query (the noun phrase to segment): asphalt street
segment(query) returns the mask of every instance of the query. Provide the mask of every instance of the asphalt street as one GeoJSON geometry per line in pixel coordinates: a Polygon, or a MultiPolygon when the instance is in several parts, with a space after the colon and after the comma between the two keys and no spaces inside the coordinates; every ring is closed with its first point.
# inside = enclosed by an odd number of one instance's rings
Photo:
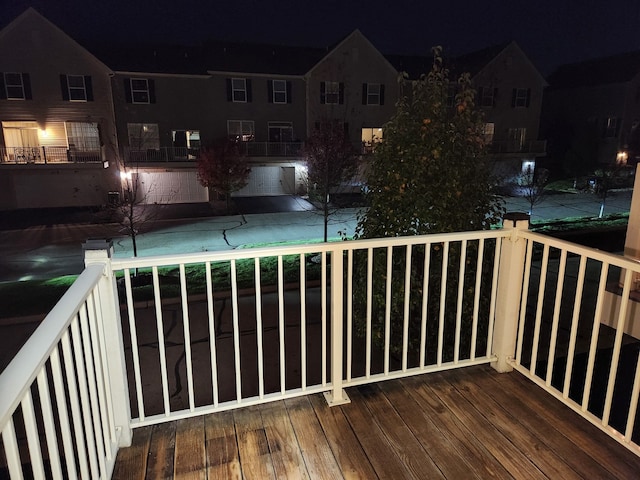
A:
{"type": "MultiPolygon", "coordinates": [[[[189,206],[164,207],[164,219],[155,221],[150,231],[137,235],[139,256],[223,250],[264,243],[321,239],[323,234],[323,216],[304,200],[292,196],[254,200],[254,208],[245,199],[244,212],[263,208],[270,213],[249,213],[226,216],[204,216],[201,205],[190,207],[199,209],[197,218],[189,218],[189,206]]],[[[121,225],[116,224],[58,223],[50,222],[45,225],[36,225],[18,229],[0,231],[0,282],[50,278],[63,275],[80,273],[83,267],[82,243],[89,238],[113,238],[116,257],[132,257],[131,239],[123,234],[121,225]]],[[[568,217],[597,217],[600,207],[600,200],[592,194],[556,194],[545,197],[542,202],[534,207],[532,222],[568,217]]],[[[338,238],[341,232],[350,237],[355,232],[360,208],[343,208],[330,217],[329,237],[338,238]]],[[[613,192],[607,200],[605,214],[629,212],[632,191],[613,192]]],[[[507,211],[528,211],[526,199],[509,197],[507,201],[507,211]]]]}

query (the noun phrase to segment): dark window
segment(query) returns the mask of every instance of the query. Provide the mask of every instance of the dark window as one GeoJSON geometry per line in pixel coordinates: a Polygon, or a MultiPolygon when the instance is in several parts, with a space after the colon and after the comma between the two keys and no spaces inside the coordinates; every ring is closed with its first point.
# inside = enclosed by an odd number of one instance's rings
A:
{"type": "Polygon", "coordinates": [[[23,73],[8,72],[0,74],[0,78],[2,82],[0,94],[2,99],[19,100],[26,100],[31,99],[31,90],[29,74],[23,73]]]}

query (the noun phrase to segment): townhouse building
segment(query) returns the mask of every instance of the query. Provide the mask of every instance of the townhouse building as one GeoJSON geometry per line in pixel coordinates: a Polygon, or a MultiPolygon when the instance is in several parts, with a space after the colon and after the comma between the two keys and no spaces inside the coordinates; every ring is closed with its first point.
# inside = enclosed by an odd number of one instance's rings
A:
{"type": "MultiPolygon", "coordinates": [[[[252,167],[248,185],[233,195],[274,195],[306,193],[305,164],[300,147],[315,128],[342,128],[362,153],[362,165],[384,135],[384,125],[394,113],[399,92],[398,74],[405,70],[414,78],[430,69],[431,57],[383,56],[358,29],[328,48],[275,46],[210,41],[199,46],[113,46],[88,51],[31,8],[0,32],[0,69],[2,76],[0,110],[3,132],[1,140],[0,209],[58,206],[102,205],[125,192],[120,176],[133,176],[145,193],[138,199],[147,203],[184,203],[209,201],[209,193],[197,179],[196,159],[200,149],[222,138],[234,139],[252,167]]],[[[538,140],[538,125],[544,80],[515,42],[511,42],[450,60],[453,72],[470,71],[478,91],[480,107],[485,111],[487,139],[500,170],[514,175],[545,153],[544,142],[538,140]]]]}
{"type": "Polygon", "coordinates": [[[33,9],[28,9],[0,32],[0,119],[2,130],[2,139],[0,145],[0,209],[97,205],[104,204],[110,191],[118,188],[117,166],[112,160],[118,147],[111,87],[112,70],[33,9]]]}
{"type": "Polygon", "coordinates": [[[627,163],[635,166],[640,158],[640,131],[638,127],[640,120],[640,51],[627,53],[561,66],[549,76],[542,115],[542,128],[550,143],[550,152],[557,163],[564,165],[566,170],[580,170],[597,168],[601,164],[627,163]]]}

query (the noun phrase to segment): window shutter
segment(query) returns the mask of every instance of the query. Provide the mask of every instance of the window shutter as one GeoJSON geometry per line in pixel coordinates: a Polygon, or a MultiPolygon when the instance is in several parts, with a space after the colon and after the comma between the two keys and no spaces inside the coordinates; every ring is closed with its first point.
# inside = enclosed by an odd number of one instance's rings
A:
{"type": "Polygon", "coordinates": [[[233,102],[232,80],[230,78],[227,78],[226,80],[227,92],[227,101],[231,102],[232,100],[233,102]]]}
{"type": "Polygon", "coordinates": [[[148,82],[149,96],[149,103],[154,104],[156,103],[155,82],[156,81],[152,79],[148,79],[147,82],[148,82]]]}
{"type": "Polygon", "coordinates": [[[344,104],[344,84],[345,83],[341,82],[339,84],[339,104],[344,104]]]}
{"type": "Polygon", "coordinates": [[[292,85],[291,81],[287,81],[286,84],[287,99],[287,103],[290,104],[292,103],[292,85]]]}
{"type": "Polygon", "coordinates": [[[512,98],[511,107],[514,108],[516,107],[516,101],[517,93],[517,89],[513,88],[515,89],[512,89],[512,98]]]}
{"type": "Polygon", "coordinates": [[[493,94],[492,105],[494,108],[496,105],[496,101],[498,93],[498,88],[494,88],[493,90],[493,94]]]}
{"type": "Polygon", "coordinates": [[[246,79],[246,98],[247,102],[252,102],[252,86],[251,79],[246,79]]]}
{"type": "Polygon", "coordinates": [[[367,105],[367,83],[363,83],[362,86],[362,105],[367,105]]]}
{"type": "Polygon", "coordinates": [[[124,83],[124,87],[125,97],[126,103],[132,103],[131,81],[131,79],[129,78],[124,78],[123,83],[124,83]]]}
{"type": "Polygon", "coordinates": [[[527,90],[526,103],[526,107],[528,108],[530,104],[531,93],[531,89],[529,87],[527,90]]]}
{"type": "Polygon", "coordinates": [[[92,87],[92,77],[90,76],[85,76],[84,79],[85,84],[86,96],[87,101],[94,101],[94,99],[92,87]]]}
{"type": "Polygon", "coordinates": [[[23,86],[24,90],[25,99],[27,100],[31,100],[32,98],[32,93],[30,81],[30,75],[27,73],[22,73],[23,86]]]}
{"type": "Polygon", "coordinates": [[[4,79],[4,72],[0,72],[0,99],[6,100],[7,96],[6,95],[6,89],[4,79]]]}
{"type": "Polygon", "coordinates": [[[60,78],[60,82],[62,98],[64,101],[68,101],[71,99],[69,98],[68,83],[67,76],[61,73],[60,78]]]}
{"type": "Polygon", "coordinates": [[[380,88],[379,103],[380,105],[384,105],[384,98],[385,88],[384,84],[380,84],[380,88]]]}
{"type": "Polygon", "coordinates": [[[325,104],[326,102],[326,84],[325,82],[321,82],[320,85],[320,102],[321,104],[325,104]]]}
{"type": "Polygon", "coordinates": [[[268,103],[273,103],[273,80],[269,80],[267,81],[268,93],[268,103]]]}

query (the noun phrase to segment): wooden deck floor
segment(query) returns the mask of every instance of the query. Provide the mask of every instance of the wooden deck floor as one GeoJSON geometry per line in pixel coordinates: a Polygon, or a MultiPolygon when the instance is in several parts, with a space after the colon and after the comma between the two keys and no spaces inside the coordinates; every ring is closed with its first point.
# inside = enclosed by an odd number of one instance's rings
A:
{"type": "Polygon", "coordinates": [[[482,366],[347,389],[352,403],[339,407],[329,408],[320,394],[144,428],[135,431],[132,447],[120,450],[113,479],[143,479],[306,478],[313,479],[362,478],[468,479],[473,478],[629,479],[640,477],[640,459],[517,373],[498,374],[486,366],[482,366]]]}

